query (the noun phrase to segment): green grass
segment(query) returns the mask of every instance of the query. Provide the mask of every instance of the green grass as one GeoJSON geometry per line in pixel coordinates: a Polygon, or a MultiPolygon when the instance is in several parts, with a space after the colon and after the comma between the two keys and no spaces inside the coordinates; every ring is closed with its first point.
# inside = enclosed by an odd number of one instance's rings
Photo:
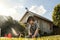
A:
{"type": "Polygon", "coordinates": [[[54,36],[49,36],[36,38],[0,38],[0,40],[60,40],[60,35],[56,35],[54,36]]]}

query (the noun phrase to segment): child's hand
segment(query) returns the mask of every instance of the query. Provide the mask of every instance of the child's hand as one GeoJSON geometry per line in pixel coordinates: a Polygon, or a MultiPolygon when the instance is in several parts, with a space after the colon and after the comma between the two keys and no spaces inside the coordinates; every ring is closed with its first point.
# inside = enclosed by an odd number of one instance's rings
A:
{"type": "Polygon", "coordinates": [[[32,35],[32,33],[29,33],[29,35],[32,35]]]}

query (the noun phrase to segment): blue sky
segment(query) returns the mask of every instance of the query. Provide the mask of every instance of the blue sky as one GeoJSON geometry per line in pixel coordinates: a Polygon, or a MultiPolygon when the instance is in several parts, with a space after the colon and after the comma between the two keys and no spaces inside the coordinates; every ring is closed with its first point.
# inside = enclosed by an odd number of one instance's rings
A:
{"type": "Polygon", "coordinates": [[[25,8],[26,7],[31,11],[43,16],[43,17],[47,17],[45,18],[52,20],[52,13],[55,6],[60,3],[60,0],[0,0],[0,15],[12,16],[15,20],[20,20],[26,11],[25,8]],[[2,9],[2,10],[1,11],[1,9],[2,9]]]}
{"type": "Polygon", "coordinates": [[[43,13],[43,16],[51,20],[52,20],[52,13],[55,6],[60,3],[60,0],[30,0],[26,1],[29,2],[25,4],[27,7],[33,5],[37,5],[38,6],[43,5],[44,7],[47,11],[44,15],[43,13]]]}

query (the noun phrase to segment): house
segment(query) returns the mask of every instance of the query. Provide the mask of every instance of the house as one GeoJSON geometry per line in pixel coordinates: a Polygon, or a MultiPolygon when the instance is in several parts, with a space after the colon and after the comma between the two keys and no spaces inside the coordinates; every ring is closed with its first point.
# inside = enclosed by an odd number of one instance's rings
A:
{"type": "Polygon", "coordinates": [[[27,11],[24,15],[20,21],[20,22],[25,23],[26,23],[29,16],[34,16],[34,17],[36,21],[39,25],[41,32],[41,34],[51,34],[53,31],[53,22],[50,20],[44,17],[42,17],[42,16],[37,14],[30,11],[27,11]]]}

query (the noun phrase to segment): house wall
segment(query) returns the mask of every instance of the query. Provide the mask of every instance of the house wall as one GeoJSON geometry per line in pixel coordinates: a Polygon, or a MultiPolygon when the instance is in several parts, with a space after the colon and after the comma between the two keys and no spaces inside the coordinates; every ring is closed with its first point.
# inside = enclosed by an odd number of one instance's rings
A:
{"type": "Polygon", "coordinates": [[[48,34],[52,32],[53,31],[53,27],[52,23],[46,21],[38,18],[36,16],[35,18],[39,24],[40,28],[40,29],[42,32],[40,33],[44,34],[44,32],[48,33],[48,34]]]}

